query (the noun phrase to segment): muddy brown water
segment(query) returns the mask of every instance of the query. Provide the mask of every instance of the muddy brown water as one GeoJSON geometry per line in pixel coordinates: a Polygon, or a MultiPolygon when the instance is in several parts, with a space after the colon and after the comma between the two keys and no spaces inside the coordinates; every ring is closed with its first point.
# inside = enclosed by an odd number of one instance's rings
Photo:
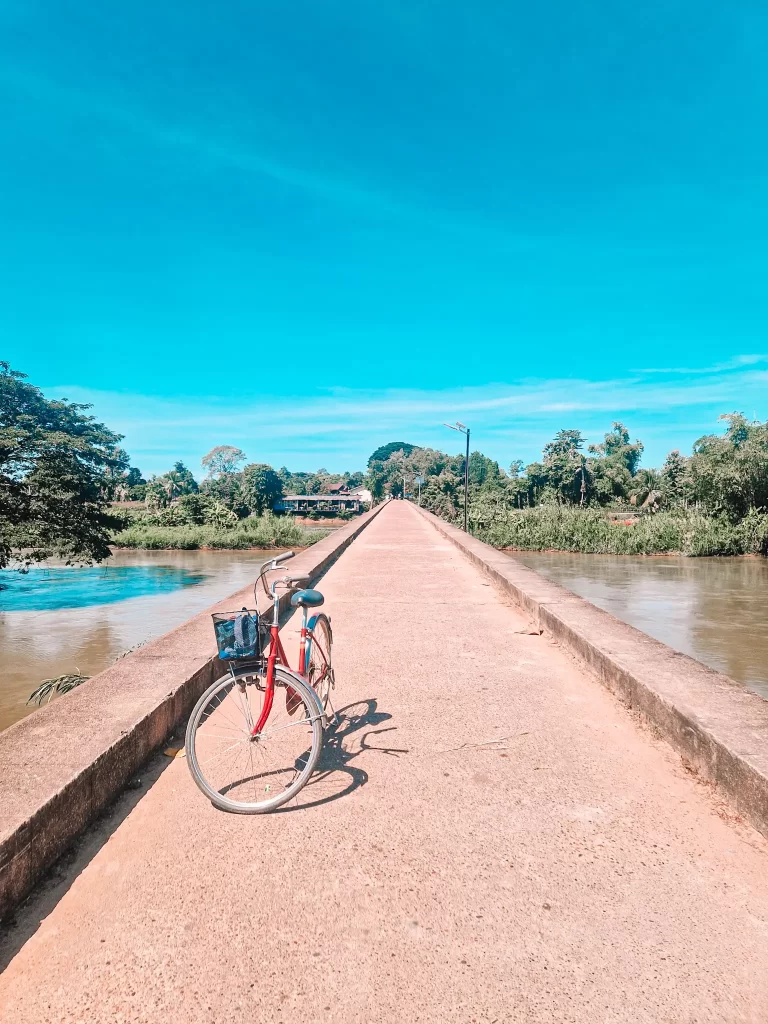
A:
{"type": "Polygon", "coordinates": [[[0,688],[0,730],[35,710],[24,702],[42,680],[74,671],[90,676],[109,667],[122,652],[171,630],[205,608],[254,581],[257,567],[273,553],[271,551],[118,551],[104,566],[76,569],[54,566],[24,575],[0,572],[0,688]]]}
{"type": "Polygon", "coordinates": [[[710,558],[609,556],[562,553],[515,552],[515,558],[596,605],[655,638],[725,674],[768,699],[768,559],[750,557],[710,558]]]}

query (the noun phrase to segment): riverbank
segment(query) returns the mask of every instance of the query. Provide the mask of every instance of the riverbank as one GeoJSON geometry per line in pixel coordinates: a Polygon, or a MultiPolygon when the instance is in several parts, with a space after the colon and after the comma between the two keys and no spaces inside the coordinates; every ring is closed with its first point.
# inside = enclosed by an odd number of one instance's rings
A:
{"type": "Polygon", "coordinates": [[[698,512],[679,510],[659,512],[625,520],[609,520],[602,509],[582,509],[570,506],[546,505],[520,510],[510,509],[500,505],[488,513],[486,505],[483,519],[476,517],[472,523],[475,536],[497,548],[525,551],[560,551],[587,554],[642,555],[675,553],[690,557],[724,555],[768,554],[768,515],[755,510],[739,522],[698,512]]]}

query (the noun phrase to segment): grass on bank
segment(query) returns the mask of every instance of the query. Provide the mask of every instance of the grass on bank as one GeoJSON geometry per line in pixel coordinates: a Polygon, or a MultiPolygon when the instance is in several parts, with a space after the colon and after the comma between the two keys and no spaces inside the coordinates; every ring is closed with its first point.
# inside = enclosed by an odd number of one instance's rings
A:
{"type": "Polygon", "coordinates": [[[768,554],[768,514],[754,510],[739,522],[694,511],[674,510],[643,516],[630,525],[608,521],[602,510],[553,505],[543,505],[523,510],[498,510],[492,521],[475,524],[475,535],[496,547],[526,550],[560,550],[573,552],[641,555],[680,553],[689,556],[768,554]]]}
{"type": "Polygon", "coordinates": [[[134,523],[124,530],[113,535],[111,542],[115,547],[141,549],[193,549],[204,548],[237,549],[282,547],[307,547],[326,536],[329,531],[305,529],[288,518],[269,515],[242,520],[231,526],[192,525],[168,526],[134,523]]]}

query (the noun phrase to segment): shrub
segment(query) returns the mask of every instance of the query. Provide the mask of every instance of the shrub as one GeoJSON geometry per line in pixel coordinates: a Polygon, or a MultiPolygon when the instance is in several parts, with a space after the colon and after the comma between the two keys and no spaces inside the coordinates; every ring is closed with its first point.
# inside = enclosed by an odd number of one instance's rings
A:
{"type": "Polygon", "coordinates": [[[726,517],[707,515],[698,511],[675,510],[642,516],[634,523],[610,522],[601,510],[551,504],[520,510],[507,509],[500,502],[494,509],[486,505],[478,512],[473,505],[472,523],[476,536],[498,547],[511,547],[523,550],[562,550],[586,553],[647,554],[678,552],[691,556],[730,555],[753,553],[768,553],[768,515],[756,510],[740,522],[734,522],[726,517]]]}
{"type": "Polygon", "coordinates": [[[233,526],[193,525],[169,526],[160,524],[136,522],[127,529],[114,535],[111,542],[118,547],[152,549],[176,548],[183,549],[209,548],[242,549],[265,547],[308,546],[325,536],[326,532],[304,529],[290,519],[268,514],[236,522],[233,526]]]}

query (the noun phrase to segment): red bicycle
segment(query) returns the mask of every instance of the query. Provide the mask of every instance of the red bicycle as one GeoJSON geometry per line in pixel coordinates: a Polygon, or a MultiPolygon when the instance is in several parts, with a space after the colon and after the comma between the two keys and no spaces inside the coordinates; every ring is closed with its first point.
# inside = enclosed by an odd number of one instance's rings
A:
{"type": "Polygon", "coordinates": [[[292,551],[264,562],[253,589],[256,598],[259,581],[273,602],[272,621],[268,625],[256,610],[213,615],[220,660],[228,661],[228,673],[211,685],[199,699],[189,719],[185,742],[187,761],[195,782],[218,809],[239,813],[262,813],[274,810],[294,797],[307,783],[320,757],[330,692],[335,683],[331,661],[332,633],[329,617],[321,613],[308,620],[309,609],[321,606],[325,600],[319,591],[305,588],[309,577],[286,575],[267,584],[266,574],[285,567],[281,563],[295,556],[292,551]],[[302,610],[298,670],[291,670],[279,634],[280,589],[292,590],[291,605],[302,610]]]}

